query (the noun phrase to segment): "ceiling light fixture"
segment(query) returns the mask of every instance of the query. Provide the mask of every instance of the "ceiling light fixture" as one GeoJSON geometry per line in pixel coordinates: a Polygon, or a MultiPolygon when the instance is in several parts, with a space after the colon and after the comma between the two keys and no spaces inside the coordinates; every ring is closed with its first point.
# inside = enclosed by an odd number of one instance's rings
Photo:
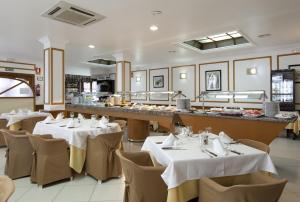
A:
{"type": "Polygon", "coordinates": [[[95,48],[95,45],[88,45],[88,47],[92,49],[95,48]]]}
{"type": "MultiPolygon", "coordinates": [[[[162,11],[157,10],[153,10],[151,13],[153,16],[154,18],[157,14],[158,15],[162,14],[162,11]]],[[[154,32],[158,30],[158,26],[154,24],[150,26],[150,30],[154,32]]]]}
{"type": "Polygon", "coordinates": [[[154,25],[152,25],[151,27],[150,25],[150,30],[153,31],[153,32],[158,30],[158,26],[154,25]]]}

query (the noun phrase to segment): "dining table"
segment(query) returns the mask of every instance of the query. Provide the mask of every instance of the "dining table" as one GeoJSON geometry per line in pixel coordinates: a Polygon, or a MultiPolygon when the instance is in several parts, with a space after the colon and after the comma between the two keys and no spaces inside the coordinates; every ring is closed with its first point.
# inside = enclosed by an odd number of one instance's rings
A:
{"type": "Polygon", "coordinates": [[[82,120],[71,118],[67,118],[60,120],[54,120],[50,122],[41,121],[37,123],[33,131],[33,135],[40,135],[51,134],[55,138],[61,138],[66,140],[70,146],[70,167],[76,171],[77,173],[81,173],[83,168],[86,156],[87,140],[88,136],[92,138],[102,134],[113,133],[122,131],[118,123],[113,123],[99,124],[93,120],[87,119],[82,120]],[[70,121],[77,122],[70,127],[69,126],[70,121]]]}
{"type": "Polygon", "coordinates": [[[0,119],[4,119],[7,120],[7,128],[8,126],[10,130],[19,130],[21,127],[21,121],[26,119],[38,117],[46,117],[50,114],[45,112],[31,111],[22,111],[20,112],[14,112],[4,113],[0,114],[0,119]]]}
{"type": "Polygon", "coordinates": [[[268,153],[256,149],[237,142],[224,145],[227,151],[225,155],[220,155],[214,151],[212,141],[219,136],[210,133],[208,136],[208,144],[204,145],[200,143],[200,135],[187,136],[177,135],[176,146],[170,146],[166,147],[162,143],[166,140],[167,136],[151,136],[146,139],[142,147],[142,151],[148,151],[156,163],[166,168],[161,176],[168,188],[168,193],[167,202],[185,202],[197,197],[198,197],[198,181],[203,177],[215,177],[239,175],[260,171],[264,171],[276,174],[277,172],[275,167],[268,153]]]}

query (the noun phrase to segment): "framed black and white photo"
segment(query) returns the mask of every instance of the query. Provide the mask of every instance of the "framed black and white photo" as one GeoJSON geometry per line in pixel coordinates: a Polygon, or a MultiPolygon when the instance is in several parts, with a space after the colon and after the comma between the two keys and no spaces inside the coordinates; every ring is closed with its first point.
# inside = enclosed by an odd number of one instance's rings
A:
{"type": "Polygon", "coordinates": [[[153,76],[153,88],[164,88],[164,76],[162,75],[158,75],[160,76],[153,76]]]}
{"type": "Polygon", "coordinates": [[[295,69],[295,81],[296,83],[300,83],[300,64],[296,64],[292,65],[289,65],[289,69],[295,69]]]}
{"type": "Polygon", "coordinates": [[[205,87],[206,91],[221,91],[222,88],[221,83],[221,70],[214,70],[210,71],[205,71],[205,87]]]}

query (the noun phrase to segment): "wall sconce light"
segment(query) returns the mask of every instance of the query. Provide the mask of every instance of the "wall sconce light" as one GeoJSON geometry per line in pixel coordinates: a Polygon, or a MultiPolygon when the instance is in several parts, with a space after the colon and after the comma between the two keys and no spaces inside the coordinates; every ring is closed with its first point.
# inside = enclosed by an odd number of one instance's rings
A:
{"type": "Polygon", "coordinates": [[[247,75],[256,75],[257,74],[257,70],[256,67],[250,67],[252,68],[247,68],[247,75]]]}
{"type": "Polygon", "coordinates": [[[187,79],[187,74],[185,73],[180,73],[180,79],[187,79]]]}
{"type": "Polygon", "coordinates": [[[141,82],[141,77],[136,77],[136,81],[137,83],[141,82]]]}

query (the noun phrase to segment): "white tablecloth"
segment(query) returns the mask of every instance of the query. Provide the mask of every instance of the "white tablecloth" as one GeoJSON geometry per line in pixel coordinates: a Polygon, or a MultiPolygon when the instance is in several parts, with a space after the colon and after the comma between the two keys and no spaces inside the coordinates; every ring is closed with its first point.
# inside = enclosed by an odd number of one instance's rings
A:
{"type": "Polygon", "coordinates": [[[81,149],[86,149],[87,139],[88,136],[96,137],[97,135],[116,132],[122,131],[118,123],[109,123],[110,127],[104,128],[93,128],[92,126],[92,122],[89,118],[81,122],[79,127],[75,128],[67,128],[66,126],[68,122],[71,119],[65,119],[62,121],[57,123],[47,124],[43,122],[38,122],[35,127],[33,131],[33,134],[38,134],[42,135],[45,134],[49,134],[53,135],[54,138],[62,138],[66,140],[69,144],[81,149]],[[63,127],[60,126],[65,126],[63,127]]]}
{"type": "Polygon", "coordinates": [[[25,113],[19,113],[13,114],[7,113],[3,113],[0,115],[0,119],[6,119],[8,121],[7,126],[8,127],[25,119],[37,117],[45,117],[49,115],[49,113],[39,112],[27,112],[25,113]]]}
{"type": "MultiPolygon", "coordinates": [[[[238,151],[243,153],[243,155],[238,155],[230,152],[228,156],[222,157],[211,158],[205,153],[201,152],[200,142],[198,138],[183,138],[179,147],[186,150],[165,150],[161,149],[161,144],[157,144],[157,142],[162,142],[167,136],[152,136],[147,138],[141,150],[149,151],[156,159],[159,163],[166,167],[166,169],[162,175],[162,177],[169,189],[177,187],[185,181],[199,179],[203,177],[210,177],[227,176],[244,174],[254,172],[261,170],[276,173],[276,170],[268,154],[259,150],[240,144],[232,144],[230,149],[238,151]]],[[[207,146],[211,151],[211,143],[207,146]]]]}

